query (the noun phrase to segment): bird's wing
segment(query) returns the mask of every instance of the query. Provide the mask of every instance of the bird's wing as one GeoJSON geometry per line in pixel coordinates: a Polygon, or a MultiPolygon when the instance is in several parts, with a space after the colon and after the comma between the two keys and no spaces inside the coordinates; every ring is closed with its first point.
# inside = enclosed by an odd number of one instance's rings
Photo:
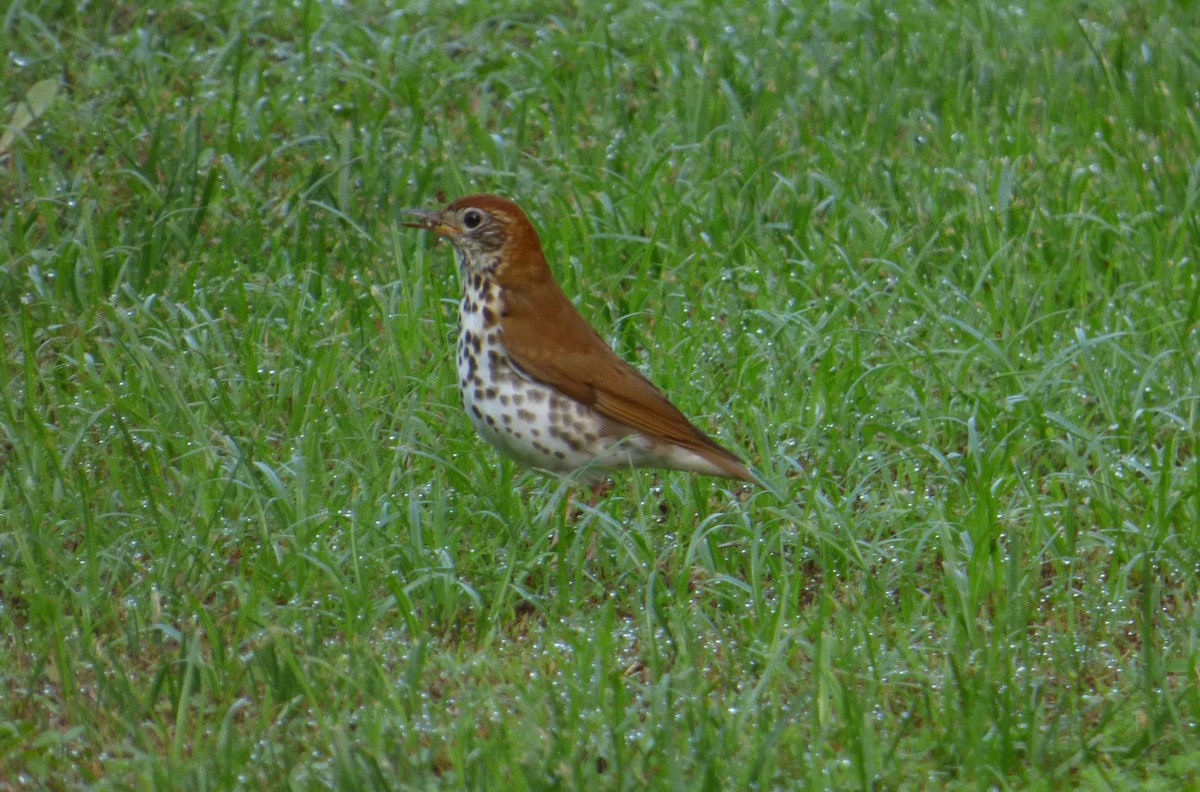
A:
{"type": "Polygon", "coordinates": [[[584,320],[557,286],[551,283],[537,295],[507,294],[501,320],[502,339],[506,350],[516,365],[531,377],[554,388],[572,399],[590,406],[603,415],[641,432],[692,450],[729,472],[731,476],[749,481],[753,480],[742,463],[691,423],[653,384],[616,354],[584,320]]]}

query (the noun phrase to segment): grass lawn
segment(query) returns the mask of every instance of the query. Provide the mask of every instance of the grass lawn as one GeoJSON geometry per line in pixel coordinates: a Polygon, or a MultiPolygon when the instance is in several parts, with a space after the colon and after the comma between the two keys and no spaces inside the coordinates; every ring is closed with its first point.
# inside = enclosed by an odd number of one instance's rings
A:
{"type": "Polygon", "coordinates": [[[1200,778],[1200,7],[1163,0],[1009,4],[847,3],[283,2],[69,3],[16,0],[0,18],[0,487],[0,789],[1013,789],[1197,789],[1200,778]],[[563,287],[616,350],[648,373],[695,422],[756,466],[769,489],[670,472],[618,473],[610,495],[566,518],[569,484],[515,468],[476,438],[458,403],[452,351],[458,289],[451,248],[399,224],[400,212],[479,190],[510,195],[528,210],[563,287]]]}

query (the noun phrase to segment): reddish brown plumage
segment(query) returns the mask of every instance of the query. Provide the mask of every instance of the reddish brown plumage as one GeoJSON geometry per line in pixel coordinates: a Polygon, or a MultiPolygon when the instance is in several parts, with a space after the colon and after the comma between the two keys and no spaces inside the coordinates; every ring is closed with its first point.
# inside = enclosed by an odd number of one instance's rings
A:
{"type": "Polygon", "coordinates": [[[581,316],[553,278],[538,237],[524,212],[512,201],[493,195],[479,194],[458,199],[442,212],[412,212],[424,220],[417,224],[449,238],[464,252],[463,238],[470,234],[471,210],[481,211],[494,227],[485,227],[481,239],[473,240],[476,258],[495,263],[489,274],[501,291],[500,342],[514,364],[531,378],[610,419],[652,439],[685,449],[706,460],[724,475],[752,483],[757,481],[740,460],[695,426],[645,377],[615,354],[581,316]]]}

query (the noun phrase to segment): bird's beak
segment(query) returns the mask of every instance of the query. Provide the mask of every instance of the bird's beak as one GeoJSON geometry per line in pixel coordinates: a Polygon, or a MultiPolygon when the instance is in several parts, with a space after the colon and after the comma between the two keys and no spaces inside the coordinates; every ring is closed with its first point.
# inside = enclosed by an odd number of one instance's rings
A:
{"type": "Polygon", "coordinates": [[[400,214],[416,218],[411,222],[401,222],[402,226],[428,230],[444,237],[451,237],[456,230],[444,222],[442,212],[412,209],[403,209],[400,214]]]}

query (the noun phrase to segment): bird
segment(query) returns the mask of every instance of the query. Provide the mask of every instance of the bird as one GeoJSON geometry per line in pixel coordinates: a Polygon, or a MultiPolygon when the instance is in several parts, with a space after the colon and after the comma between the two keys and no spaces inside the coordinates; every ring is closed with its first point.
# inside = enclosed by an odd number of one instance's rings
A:
{"type": "Polygon", "coordinates": [[[560,476],[574,475],[593,485],[620,468],[660,468],[759,483],[744,463],[688,420],[653,383],[617,355],[581,315],[554,279],[537,233],[524,211],[513,201],[490,193],[461,196],[441,210],[405,209],[403,226],[427,230],[450,241],[456,250],[461,289],[456,358],[459,391],[465,411],[478,434],[502,454],[524,466],[560,476]]]}

